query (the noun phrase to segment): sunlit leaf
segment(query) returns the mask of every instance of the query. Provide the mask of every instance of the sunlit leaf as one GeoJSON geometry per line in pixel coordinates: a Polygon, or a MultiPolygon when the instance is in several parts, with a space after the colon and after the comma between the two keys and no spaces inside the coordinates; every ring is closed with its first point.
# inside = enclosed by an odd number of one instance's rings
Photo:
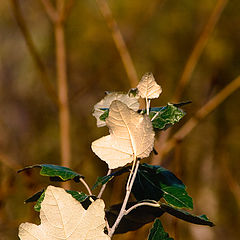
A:
{"type": "Polygon", "coordinates": [[[174,206],[181,208],[187,208],[192,209],[193,205],[192,198],[187,194],[185,185],[183,184],[181,180],[176,177],[173,173],[166,169],[160,166],[154,166],[147,164],[141,164],[138,170],[136,178],[133,185],[132,192],[137,200],[140,201],[145,199],[149,199],[153,200],[158,201],[162,198],[168,203],[174,206]]]}
{"type": "Polygon", "coordinates": [[[51,186],[49,186],[45,193],[45,197],[41,205],[40,215],[41,223],[39,226],[31,223],[24,223],[19,226],[19,236],[21,240],[31,240],[35,239],[40,240],[52,240],[56,239],[69,240],[87,240],[92,239],[107,240],[111,239],[104,233],[104,229],[106,226],[104,208],[104,204],[103,200],[99,199],[95,201],[89,206],[87,210],[84,209],[81,204],[63,189],[51,186]]]}
{"type": "Polygon", "coordinates": [[[110,169],[121,167],[133,161],[133,156],[140,158],[148,157],[153,148],[154,138],[154,133],[151,122],[148,116],[139,114],[127,107],[127,105],[119,101],[113,101],[110,107],[109,111],[109,115],[106,121],[106,123],[109,128],[110,135],[101,138],[97,140],[92,143],[92,149],[95,154],[100,158],[107,163],[110,169]]]}
{"type": "Polygon", "coordinates": [[[160,220],[158,219],[156,219],[151,230],[150,229],[150,233],[148,237],[148,240],[173,240],[173,238],[170,238],[168,234],[168,233],[165,232],[160,220]]]}
{"type": "Polygon", "coordinates": [[[84,178],[84,176],[78,173],[77,173],[70,169],[69,168],[51,164],[41,164],[37,165],[29,166],[19,170],[18,173],[24,171],[34,168],[41,168],[40,173],[40,175],[50,177],[50,180],[55,181],[64,181],[73,180],[76,182],[80,182],[80,178],[84,178]]]}
{"type": "Polygon", "coordinates": [[[167,204],[161,203],[161,209],[166,212],[170,214],[171,215],[188,222],[200,225],[207,225],[211,227],[215,226],[214,225],[206,216],[206,215],[197,216],[190,213],[184,210],[177,208],[171,206],[167,204]]]}
{"type": "Polygon", "coordinates": [[[120,101],[124,103],[131,109],[135,111],[137,111],[139,108],[139,103],[137,97],[136,97],[132,94],[127,94],[115,92],[110,92],[112,93],[109,93],[99,102],[94,106],[94,110],[93,115],[97,120],[97,125],[98,127],[102,127],[106,125],[105,120],[108,114],[108,111],[101,109],[108,109],[113,101],[116,100],[120,101]],[[101,120],[100,118],[101,115],[101,120]]]}
{"type": "Polygon", "coordinates": [[[166,107],[156,108],[151,108],[150,111],[149,115],[150,119],[153,119],[152,123],[154,128],[157,129],[161,129],[159,130],[165,129],[170,126],[173,125],[181,120],[185,114],[186,113],[182,110],[176,107],[172,104],[168,103],[166,107]]]}
{"type": "Polygon", "coordinates": [[[156,98],[158,98],[162,91],[161,87],[156,82],[152,73],[146,73],[142,78],[137,87],[138,91],[139,91],[139,95],[143,98],[151,99],[156,98]]]}

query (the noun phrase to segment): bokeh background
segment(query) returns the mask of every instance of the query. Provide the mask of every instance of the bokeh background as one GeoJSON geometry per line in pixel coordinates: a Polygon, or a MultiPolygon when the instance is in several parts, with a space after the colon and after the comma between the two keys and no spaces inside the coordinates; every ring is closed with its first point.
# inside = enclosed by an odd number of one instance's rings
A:
{"type": "MultiPolygon", "coordinates": [[[[38,223],[39,219],[31,204],[24,206],[24,200],[50,183],[46,178],[40,177],[37,169],[27,174],[16,174],[17,169],[29,165],[44,163],[61,164],[59,113],[58,109],[51,99],[42,82],[39,70],[33,59],[16,19],[13,8],[16,2],[20,5],[20,11],[39,55],[46,69],[49,78],[57,91],[54,27],[40,1],[9,1],[0,1],[0,240],[16,239],[19,224],[26,221],[38,223]]],[[[206,41],[200,52],[192,73],[178,101],[190,100],[194,103],[184,107],[187,114],[180,123],[173,127],[171,131],[159,134],[157,151],[166,138],[169,138],[206,103],[240,74],[240,2],[236,0],[202,0],[198,1],[186,0],[179,1],[161,0],[138,1],[134,0],[110,0],[108,3],[127,46],[139,79],[146,72],[152,72],[157,82],[162,86],[163,92],[159,99],[152,101],[152,106],[161,106],[173,101],[180,78],[192,52],[202,36],[206,41]],[[208,20],[215,10],[220,5],[215,17],[216,23],[204,36],[202,31],[213,24],[208,20]]],[[[176,239],[203,240],[227,239],[236,240],[240,238],[240,167],[239,163],[240,149],[240,91],[236,90],[206,117],[170,152],[161,159],[155,156],[154,161],[163,165],[177,174],[188,187],[188,191],[194,201],[194,214],[205,214],[217,225],[213,228],[194,225],[180,221],[175,221],[172,217],[164,216],[161,219],[166,231],[176,239]]],[[[107,128],[97,128],[92,112],[94,104],[104,97],[104,91],[128,91],[132,84],[126,72],[108,26],[95,0],[74,1],[64,25],[66,43],[67,75],[70,114],[71,162],[72,169],[86,176],[86,180],[91,187],[98,176],[103,176],[107,171],[106,165],[93,154],[90,147],[92,141],[108,133],[107,128]]],[[[110,183],[104,195],[107,206],[120,202],[124,193],[124,179],[120,178],[110,183]]],[[[114,237],[114,239],[146,239],[151,223],[138,231],[114,237]]],[[[72,189],[85,190],[81,185],[72,184],[72,189]]]]}

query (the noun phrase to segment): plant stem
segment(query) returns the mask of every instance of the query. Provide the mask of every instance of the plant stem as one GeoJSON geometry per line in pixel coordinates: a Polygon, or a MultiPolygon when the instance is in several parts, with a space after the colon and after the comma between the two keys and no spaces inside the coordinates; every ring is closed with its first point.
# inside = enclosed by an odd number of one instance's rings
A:
{"type": "MultiPolygon", "coordinates": [[[[100,198],[101,198],[102,195],[106,187],[107,183],[106,183],[104,184],[103,184],[101,188],[97,197],[100,198]]],[[[107,175],[111,174],[111,169],[109,169],[107,173],[107,175]]]]}
{"type": "Polygon", "coordinates": [[[136,177],[136,176],[140,161],[135,159],[136,161],[136,165],[134,171],[133,169],[133,174],[131,171],[128,178],[131,179],[130,184],[126,186],[126,193],[121,209],[117,218],[114,224],[110,230],[109,234],[108,234],[110,238],[112,237],[122,218],[125,214],[127,204],[131,191],[134,181],[136,177]]]}
{"type": "Polygon", "coordinates": [[[88,185],[84,179],[82,178],[80,178],[80,180],[87,190],[89,194],[89,195],[93,195],[88,185]]]}
{"type": "Polygon", "coordinates": [[[138,207],[143,206],[149,206],[156,207],[160,207],[160,204],[156,203],[144,202],[140,202],[142,203],[138,203],[134,205],[125,211],[124,215],[126,215],[130,213],[130,212],[138,207]]]}

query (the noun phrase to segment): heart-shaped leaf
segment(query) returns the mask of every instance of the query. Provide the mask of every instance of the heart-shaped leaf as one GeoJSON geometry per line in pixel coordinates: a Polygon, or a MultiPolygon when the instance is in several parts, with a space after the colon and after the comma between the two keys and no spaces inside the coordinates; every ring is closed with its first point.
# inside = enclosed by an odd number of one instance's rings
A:
{"type": "Polygon", "coordinates": [[[162,91],[161,87],[156,82],[152,73],[146,73],[142,78],[137,87],[139,94],[142,98],[152,99],[154,98],[158,98],[162,91]]]}
{"type": "Polygon", "coordinates": [[[165,232],[160,220],[158,219],[156,219],[151,230],[150,229],[150,233],[148,237],[148,240],[173,240],[173,238],[170,238],[168,234],[168,233],[165,232]]]}
{"type": "Polygon", "coordinates": [[[133,185],[132,192],[137,200],[140,201],[145,199],[149,199],[153,200],[158,201],[162,198],[164,198],[166,202],[174,206],[181,208],[187,208],[192,209],[193,207],[192,198],[187,194],[185,185],[170,171],[160,166],[154,166],[147,164],[141,164],[138,170],[136,178],[133,185]]]}
{"type": "Polygon", "coordinates": [[[106,123],[109,128],[110,135],[101,138],[97,140],[92,143],[92,149],[95,154],[108,164],[109,168],[112,169],[123,166],[133,161],[134,157],[141,158],[148,157],[153,148],[154,138],[154,133],[151,122],[148,116],[139,114],[127,107],[127,105],[119,101],[113,101],[110,107],[109,111],[109,115],[106,121],[106,123]]]}
{"type": "Polygon", "coordinates": [[[115,100],[116,100],[120,101],[124,103],[131,109],[135,111],[137,111],[139,108],[139,103],[137,98],[132,94],[127,94],[115,92],[110,92],[112,93],[109,93],[99,102],[94,106],[94,110],[93,115],[97,120],[97,125],[98,127],[102,127],[106,125],[105,120],[104,122],[105,119],[108,115],[108,111],[101,109],[106,109],[110,107],[111,103],[115,100]],[[104,117],[103,115],[104,113],[104,117]],[[100,117],[101,115],[101,119],[100,117]]]}
{"type": "Polygon", "coordinates": [[[41,240],[52,240],[56,239],[69,240],[87,240],[91,239],[110,240],[109,236],[104,233],[104,229],[106,225],[105,219],[104,204],[103,200],[98,199],[89,206],[87,210],[84,209],[81,204],[63,189],[52,186],[49,186],[45,193],[45,197],[41,205],[40,216],[41,224],[37,225],[29,223],[24,223],[19,226],[19,236],[21,240],[30,240],[34,239],[41,240]]]}
{"type": "Polygon", "coordinates": [[[77,173],[70,169],[69,168],[51,164],[41,164],[39,165],[35,165],[26,167],[22,169],[18,170],[18,173],[31,169],[36,168],[41,168],[40,175],[50,177],[50,180],[53,181],[64,181],[73,180],[76,182],[80,182],[80,178],[84,178],[84,176],[78,173],[77,173]]]}

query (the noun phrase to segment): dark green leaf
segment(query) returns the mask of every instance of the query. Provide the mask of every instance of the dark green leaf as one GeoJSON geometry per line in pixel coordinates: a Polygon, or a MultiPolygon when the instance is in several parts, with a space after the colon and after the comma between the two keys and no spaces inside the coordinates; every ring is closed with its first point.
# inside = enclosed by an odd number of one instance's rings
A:
{"type": "Polygon", "coordinates": [[[105,109],[102,115],[100,115],[99,119],[103,121],[105,121],[109,114],[109,109],[106,110],[105,109]]]}
{"type": "Polygon", "coordinates": [[[70,190],[66,190],[66,192],[72,195],[72,197],[76,199],[77,201],[82,202],[86,200],[89,196],[86,194],[82,192],[79,192],[70,190]]]}
{"type": "Polygon", "coordinates": [[[187,208],[192,209],[193,205],[191,197],[187,194],[185,185],[171,172],[164,168],[160,166],[154,166],[147,164],[141,164],[138,170],[136,178],[133,185],[132,192],[137,200],[140,201],[145,199],[149,199],[153,200],[158,201],[163,197],[167,203],[180,208],[187,208]]]}
{"type": "Polygon", "coordinates": [[[136,97],[138,93],[138,89],[136,88],[131,88],[128,93],[129,97],[133,97],[131,96],[136,97]]]}
{"type": "Polygon", "coordinates": [[[27,167],[24,168],[19,170],[18,173],[24,171],[34,168],[41,168],[40,175],[50,177],[50,180],[53,181],[67,181],[72,179],[73,180],[76,182],[80,182],[80,178],[85,178],[82,175],[77,173],[66,167],[58,166],[59,165],[45,164],[41,164],[39,165],[35,165],[27,167]]]}
{"type": "Polygon", "coordinates": [[[168,234],[168,233],[165,232],[161,223],[159,219],[156,219],[151,230],[150,229],[150,233],[148,237],[148,240],[173,240],[173,238],[170,238],[168,234]]]}
{"type": "MultiPolygon", "coordinates": [[[[127,232],[136,230],[144,225],[153,221],[158,217],[160,217],[164,212],[164,211],[157,207],[145,206],[139,206],[133,210],[127,215],[123,217],[115,233],[118,234],[126,233],[127,232]]],[[[114,224],[121,208],[122,204],[118,204],[110,207],[110,209],[106,211],[106,217],[109,223],[110,227],[114,224]]],[[[127,205],[127,209],[138,203],[139,202],[129,202],[127,205]]]]}
{"type": "Polygon", "coordinates": [[[156,108],[152,108],[150,109],[150,113],[149,115],[150,119],[154,118],[154,120],[152,122],[154,128],[157,129],[163,130],[179,121],[185,114],[186,113],[182,110],[176,107],[172,104],[168,103],[166,107],[156,108]],[[155,115],[157,116],[155,117],[154,117],[155,115]]]}
{"type": "Polygon", "coordinates": [[[34,202],[38,201],[38,200],[42,194],[45,190],[45,189],[42,190],[36,193],[32,196],[30,197],[26,200],[23,202],[26,203],[34,202]]]}
{"type": "Polygon", "coordinates": [[[122,168],[121,169],[110,174],[102,177],[98,177],[96,182],[92,188],[93,189],[97,188],[97,187],[106,183],[113,179],[114,177],[119,176],[124,173],[128,172],[131,169],[129,168],[131,167],[127,166],[122,168]]]}
{"type": "Polygon", "coordinates": [[[188,222],[200,225],[206,225],[211,226],[211,227],[215,225],[210,221],[209,220],[206,216],[206,215],[197,216],[189,213],[190,212],[185,211],[181,209],[175,208],[169,205],[162,203],[161,204],[161,209],[166,212],[170,214],[171,215],[188,222]]]}
{"type": "Polygon", "coordinates": [[[45,195],[45,191],[44,191],[39,198],[34,206],[34,210],[38,212],[40,212],[41,206],[41,204],[44,199],[45,195]]]}
{"type": "Polygon", "coordinates": [[[193,209],[193,203],[192,199],[187,193],[185,189],[176,187],[168,186],[162,186],[161,190],[164,192],[163,197],[166,202],[171,205],[180,208],[184,208],[193,209]]]}

